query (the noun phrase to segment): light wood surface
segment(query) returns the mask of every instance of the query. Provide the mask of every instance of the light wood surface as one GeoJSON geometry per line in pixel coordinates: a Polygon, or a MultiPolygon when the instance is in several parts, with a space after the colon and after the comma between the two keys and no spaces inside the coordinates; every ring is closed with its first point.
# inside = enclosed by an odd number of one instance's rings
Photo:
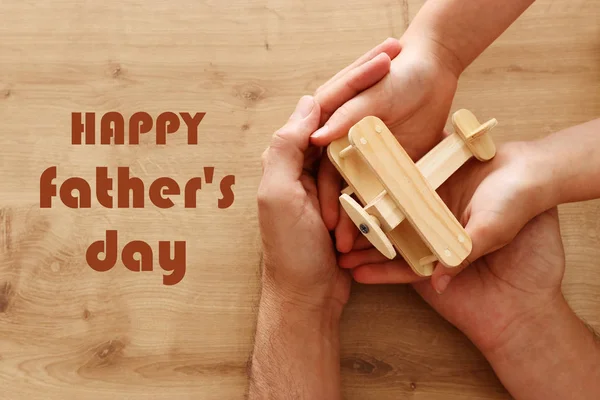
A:
{"type": "MultiPolygon", "coordinates": [[[[242,399],[246,386],[246,361],[252,344],[260,255],[254,197],[261,173],[260,156],[272,133],[286,120],[298,99],[387,36],[399,37],[423,1],[352,0],[162,1],[5,1],[0,2],[0,339],[0,398],[5,399],[242,399]],[[50,210],[39,210],[39,178],[44,169],[57,164],[60,182],[72,174],[93,182],[95,166],[128,166],[148,183],[160,176],[172,176],[182,185],[193,176],[203,176],[203,166],[215,166],[215,182],[228,173],[236,176],[234,204],[226,210],[217,209],[218,186],[208,186],[199,193],[197,209],[184,209],[180,201],[173,209],[70,209],[58,204],[50,210]],[[70,137],[71,111],[118,112],[128,116],[142,109],[155,117],[163,111],[208,113],[200,125],[198,146],[187,145],[185,135],[173,135],[167,146],[71,146],[70,137]],[[90,243],[102,237],[107,229],[117,229],[121,241],[144,240],[156,248],[158,240],[187,241],[187,271],[182,281],[175,286],[162,286],[162,271],[132,273],[121,265],[101,274],[85,265],[85,250],[90,243]]],[[[542,136],[600,115],[600,8],[597,1],[574,0],[566,2],[540,0],[463,74],[453,109],[469,108],[478,116],[495,116],[501,123],[493,132],[496,142],[542,136]]],[[[342,324],[342,362],[344,393],[346,399],[509,399],[479,352],[455,329],[430,310],[408,286],[355,287],[342,324]]],[[[600,202],[589,202],[560,208],[568,264],[564,290],[571,306],[590,324],[600,329],[600,202]]]]}

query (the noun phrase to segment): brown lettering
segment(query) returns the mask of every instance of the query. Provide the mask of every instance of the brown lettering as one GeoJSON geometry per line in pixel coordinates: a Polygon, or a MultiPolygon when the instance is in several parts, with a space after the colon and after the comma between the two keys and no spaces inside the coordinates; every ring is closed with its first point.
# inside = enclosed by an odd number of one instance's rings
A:
{"type": "Polygon", "coordinates": [[[90,245],[86,252],[86,260],[89,266],[96,271],[103,272],[110,270],[115,265],[117,258],[117,230],[108,230],[106,233],[106,242],[100,240],[95,242],[90,245]],[[101,253],[104,253],[104,258],[103,260],[99,257],[101,253]]]}
{"type": "Polygon", "coordinates": [[[85,125],[83,124],[82,119],[82,112],[73,112],[72,115],[72,145],[82,145],[82,135],[85,131],[85,144],[95,144],[95,113],[85,113],[85,125]]]}
{"type": "Polygon", "coordinates": [[[40,208],[51,208],[52,204],[52,197],[57,196],[57,191],[56,186],[51,182],[56,178],[57,172],[57,166],[53,166],[48,168],[41,174],[40,179],[40,208]]]}
{"type": "Polygon", "coordinates": [[[130,200],[129,191],[132,191],[132,198],[133,208],[144,208],[144,185],[141,179],[129,176],[129,167],[118,167],[118,198],[117,200],[118,208],[130,208],[129,201],[130,200]]]}
{"type": "Polygon", "coordinates": [[[85,179],[78,177],[71,177],[63,182],[60,188],[60,197],[62,202],[69,208],[91,208],[91,188],[85,179]],[[73,195],[74,190],[78,191],[78,196],[73,195]]]}
{"type": "Polygon", "coordinates": [[[188,129],[188,144],[198,144],[198,127],[201,122],[205,116],[206,113],[196,113],[193,118],[189,113],[180,113],[181,116],[188,129]]]}
{"type": "Polygon", "coordinates": [[[122,261],[126,268],[134,272],[147,271],[153,271],[153,255],[151,247],[145,241],[132,241],[123,247],[121,258],[122,256],[122,261]],[[136,253],[139,254],[139,261],[134,257],[136,253]]]}
{"type": "Polygon", "coordinates": [[[144,112],[137,112],[132,115],[129,121],[129,144],[139,144],[139,135],[147,133],[152,129],[153,123],[153,119],[148,113],[144,112]]]}
{"type": "Polygon", "coordinates": [[[187,182],[184,190],[185,194],[185,198],[184,202],[185,204],[185,208],[196,208],[197,204],[197,191],[201,189],[202,185],[202,180],[199,176],[191,179],[187,182]]]}
{"type": "Polygon", "coordinates": [[[120,145],[124,145],[124,118],[120,113],[116,112],[108,112],[102,117],[101,122],[101,135],[100,144],[106,145],[111,144],[111,138],[115,137],[114,138],[114,144],[120,145]]]}
{"type": "Polygon", "coordinates": [[[174,206],[174,202],[169,198],[163,196],[174,195],[180,195],[180,190],[179,186],[176,181],[171,178],[166,177],[162,177],[155,180],[151,185],[149,191],[149,196],[151,201],[156,207],[163,208],[170,208],[174,206]]]}
{"type": "Polygon", "coordinates": [[[108,175],[108,167],[96,167],[96,196],[99,203],[103,206],[107,208],[113,208],[113,199],[109,192],[113,190],[113,186],[112,179],[108,175]]]}
{"type": "Polygon", "coordinates": [[[228,175],[223,178],[220,183],[220,189],[223,197],[218,200],[218,209],[225,209],[229,207],[233,204],[234,200],[234,193],[231,187],[235,184],[235,175],[228,175]]]}
{"type": "Polygon", "coordinates": [[[172,271],[171,275],[163,275],[163,285],[174,285],[180,282],[184,277],[186,270],[186,241],[174,241],[174,253],[173,258],[171,258],[170,249],[170,242],[166,241],[159,241],[159,263],[164,271],[172,271]]]}
{"type": "Polygon", "coordinates": [[[180,126],[180,119],[175,113],[171,112],[162,112],[158,117],[156,123],[156,144],[162,145],[166,145],[166,137],[167,133],[170,134],[177,132],[180,126]]]}

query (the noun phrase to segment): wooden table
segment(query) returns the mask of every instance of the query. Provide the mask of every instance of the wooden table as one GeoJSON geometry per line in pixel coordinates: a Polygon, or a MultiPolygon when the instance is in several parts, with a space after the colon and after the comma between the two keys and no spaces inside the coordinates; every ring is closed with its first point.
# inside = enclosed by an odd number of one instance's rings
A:
{"type": "MultiPolygon", "coordinates": [[[[320,83],[387,36],[399,37],[423,1],[348,0],[164,1],[6,1],[0,3],[0,395],[5,399],[241,399],[246,389],[246,363],[251,346],[258,293],[257,281],[260,251],[254,198],[261,172],[259,157],[274,130],[284,122],[300,95],[311,93],[320,83]],[[182,184],[214,165],[216,184],[224,175],[235,174],[235,202],[227,209],[217,208],[218,185],[206,185],[198,194],[197,208],[185,209],[179,196],[173,209],[106,209],[94,200],[92,209],[70,209],[55,199],[51,209],[39,209],[40,174],[56,164],[59,182],[78,175],[93,183],[96,166],[127,166],[148,185],[159,176],[170,176],[182,184]],[[98,117],[115,110],[128,117],[140,110],[157,117],[163,111],[207,112],[199,130],[199,145],[187,145],[184,134],[171,135],[167,146],[154,146],[151,135],[138,146],[73,146],[70,141],[72,112],[96,112],[98,117]],[[95,272],[85,262],[86,248],[109,229],[117,229],[120,243],[143,239],[156,249],[158,240],[187,241],[187,270],[183,281],[173,286],[162,285],[163,271],[156,265],[153,272],[131,272],[120,264],[108,272],[95,272]]],[[[563,2],[540,0],[464,73],[453,109],[468,107],[483,119],[494,116],[501,122],[493,136],[499,141],[536,138],[600,115],[600,8],[597,1],[574,0],[563,2]]],[[[343,322],[343,385],[346,399],[501,399],[509,397],[477,350],[455,329],[430,310],[409,287],[356,285],[343,322]]],[[[563,289],[571,305],[590,325],[600,328],[600,202],[562,206],[561,214],[568,266],[563,289]]]]}

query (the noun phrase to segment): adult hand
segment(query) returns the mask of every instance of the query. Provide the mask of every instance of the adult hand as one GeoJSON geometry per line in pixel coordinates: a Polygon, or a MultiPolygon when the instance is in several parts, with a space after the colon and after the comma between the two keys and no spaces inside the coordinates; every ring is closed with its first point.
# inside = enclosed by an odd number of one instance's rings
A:
{"type": "MultiPolygon", "coordinates": [[[[329,117],[324,126],[314,133],[310,139],[313,144],[324,146],[348,133],[351,126],[366,116],[373,115],[382,119],[414,160],[418,159],[439,142],[443,135],[443,130],[456,89],[458,74],[457,70],[444,61],[434,44],[415,43],[411,46],[407,45],[402,48],[400,54],[392,61],[389,74],[370,88],[347,100],[329,117]]],[[[323,218],[328,229],[335,230],[336,245],[339,252],[348,252],[351,248],[357,232],[347,216],[339,209],[338,198],[341,187],[341,178],[328,159],[324,157],[318,179],[319,197],[323,218]]]]}
{"type": "Polygon", "coordinates": [[[319,154],[317,148],[310,146],[309,137],[320,125],[323,120],[347,100],[381,80],[389,71],[391,60],[400,51],[398,40],[388,39],[364,55],[332,78],[318,89],[314,97],[304,96],[286,125],[275,133],[270,146],[263,155],[263,175],[258,194],[260,228],[263,240],[264,266],[263,282],[266,288],[273,287],[283,291],[295,301],[315,303],[333,300],[345,305],[349,294],[349,284],[347,274],[338,268],[330,236],[321,218],[314,173],[318,164],[319,154]]]}
{"type": "MultiPolygon", "coordinates": [[[[553,208],[533,218],[506,246],[476,260],[471,266],[453,279],[453,282],[441,296],[427,281],[413,282],[414,288],[439,314],[459,329],[480,349],[512,396],[519,399],[561,399],[566,398],[595,399],[600,392],[600,341],[573,312],[564,299],[561,288],[565,267],[564,247],[561,240],[557,210],[553,208]]],[[[369,280],[376,276],[382,277],[387,267],[372,267],[355,270],[355,276],[369,280]]],[[[413,273],[403,268],[403,272],[388,270],[390,274],[405,274],[405,278],[413,273]]]]}
{"type": "Polygon", "coordinates": [[[435,310],[469,337],[484,353],[500,347],[515,334],[513,324],[517,325],[545,314],[559,302],[563,301],[561,286],[565,268],[565,256],[559,228],[559,221],[556,209],[552,209],[536,217],[506,246],[475,261],[470,267],[454,278],[454,282],[441,296],[425,281],[416,282],[414,286],[417,291],[435,310]]]}
{"type": "Polygon", "coordinates": [[[335,254],[330,235],[321,218],[316,186],[312,165],[316,159],[309,146],[309,135],[318,128],[320,117],[320,107],[311,96],[304,96],[297,105],[296,109],[286,124],[273,135],[271,144],[263,155],[263,176],[258,192],[258,214],[263,246],[263,290],[275,292],[286,301],[313,306],[317,308],[331,306],[340,308],[347,302],[350,286],[348,274],[338,268],[335,254]]]}
{"type": "Polygon", "coordinates": [[[418,282],[414,284],[415,289],[439,314],[463,332],[479,348],[490,363],[501,381],[514,398],[539,400],[572,398],[583,399],[595,399],[600,393],[600,342],[568,306],[560,290],[565,268],[565,255],[560,233],[557,209],[553,208],[532,219],[511,242],[501,249],[481,258],[455,278],[454,282],[443,295],[438,295],[427,282],[418,282]]]}

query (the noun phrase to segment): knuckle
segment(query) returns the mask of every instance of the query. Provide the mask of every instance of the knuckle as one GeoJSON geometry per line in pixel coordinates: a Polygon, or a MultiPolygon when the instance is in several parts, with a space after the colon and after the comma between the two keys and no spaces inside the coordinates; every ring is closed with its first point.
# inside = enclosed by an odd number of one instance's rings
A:
{"type": "Polygon", "coordinates": [[[276,209],[281,209],[283,204],[286,204],[287,200],[287,196],[285,192],[277,189],[270,189],[264,185],[260,185],[257,195],[257,202],[259,210],[266,211],[276,209]]]}
{"type": "Polygon", "coordinates": [[[336,116],[342,120],[349,118],[351,115],[351,111],[347,103],[343,105],[335,112],[336,116]]]}
{"type": "Polygon", "coordinates": [[[260,208],[264,208],[271,204],[272,200],[271,196],[270,196],[268,191],[264,189],[263,185],[261,185],[257,193],[257,203],[259,207],[260,208]]]}
{"type": "Polygon", "coordinates": [[[359,89],[356,84],[356,78],[360,75],[360,71],[355,71],[350,73],[349,73],[347,78],[344,80],[343,84],[347,91],[355,95],[359,92],[359,89]]]}
{"type": "Polygon", "coordinates": [[[268,148],[264,150],[261,156],[261,162],[263,171],[264,171],[268,163],[269,153],[269,148],[268,148]]]}
{"type": "Polygon", "coordinates": [[[293,144],[288,136],[290,135],[290,128],[287,124],[286,126],[278,130],[273,134],[271,144],[269,150],[277,153],[288,150],[293,144]]]}
{"type": "Polygon", "coordinates": [[[314,92],[315,96],[320,94],[323,91],[325,84],[320,85],[314,92]]]}

